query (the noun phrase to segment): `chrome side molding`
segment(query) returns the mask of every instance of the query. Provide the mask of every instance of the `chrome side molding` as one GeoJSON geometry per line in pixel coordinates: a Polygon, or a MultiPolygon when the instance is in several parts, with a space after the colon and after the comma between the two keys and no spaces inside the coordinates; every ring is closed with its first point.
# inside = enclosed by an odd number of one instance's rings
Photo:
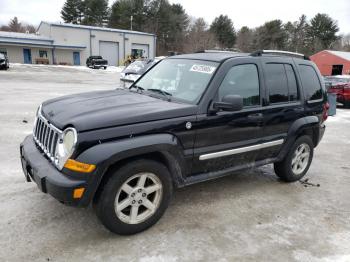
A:
{"type": "Polygon", "coordinates": [[[207,160],[231,155],[243,153],[257,150],[270,147],[279,145],[283,144],[284,140],[282,139],[278,140],[277,140],[269,142],[263,143],[245,147],[243,147],[216,152],[202,155],[199,156],[199,160],[207,160]]]}

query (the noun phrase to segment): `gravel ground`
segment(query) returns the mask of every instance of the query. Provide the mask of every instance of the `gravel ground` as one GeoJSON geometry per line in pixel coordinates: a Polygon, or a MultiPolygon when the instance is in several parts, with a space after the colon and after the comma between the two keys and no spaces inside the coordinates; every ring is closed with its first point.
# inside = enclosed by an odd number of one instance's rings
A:
{"type": "Polygon", "coordinates": [[[143,233],[129,237],[115,235],[106,230],[98,221],[91,208],[81,209],[66,206],[61,204],[48,195],[41,193],[35,184],[25,182],[19,159],[19,144],[31,130],[36,108],[43,100],[67,94],[100,89],[113,89],[118,85],[119,69],[106,71],[72,67],[34,66],[14,65],[8,72],[0,71],[0,160],[0,261],[202,261],[350,261],[350,124],[350,110],[338,109],[336,117],[330,117],[327,123],[327,130],[323,140],[315,152],[313,163],[307,177],[311,183],[321,186],[305,186],[299,182],[288,184],[281,182],[275,177],[271,165],[227,177],[177,190],[170,206],[164,216],[155,226],[143,233]]]}

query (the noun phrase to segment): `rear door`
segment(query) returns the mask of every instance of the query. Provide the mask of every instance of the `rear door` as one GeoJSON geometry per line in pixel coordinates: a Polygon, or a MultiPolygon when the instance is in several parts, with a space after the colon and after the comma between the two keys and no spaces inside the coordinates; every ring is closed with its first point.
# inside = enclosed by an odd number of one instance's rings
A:
{"type": "MultiPolygon", "coordinates": [[[[264,120],[263,132],[265,141],[285,140],[289,129],[292,124],[304,114],[304,106],[302,102],[302,94],[300,91],[300,83],[298,80],[296,67],[292,58],[268,58],[264,57],[262,58],[266,96],[266,103],[263,110],[264,120]]],[[[263,149],[257,159],[263,159],[276,157],[282,145],[282,144],[263,149]]]]}

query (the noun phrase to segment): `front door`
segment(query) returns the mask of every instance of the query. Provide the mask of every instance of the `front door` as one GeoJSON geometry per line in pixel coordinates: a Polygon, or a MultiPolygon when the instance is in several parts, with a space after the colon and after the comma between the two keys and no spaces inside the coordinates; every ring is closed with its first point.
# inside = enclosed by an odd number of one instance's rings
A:
{"type": "Polygon", "coordinates": [[[73,52],[73,59],[74,65],[80,65],[80,52],[73,52]]]}
{"type": "Polygon", "coordinates": [[[206,173],[231,168],[236,168],[243,167],[250,163],[254,163],[259,153],[259,146],[263,137],[262,126],[263,122],[262,107],[262,99],[263,95],[262,88],[262,82],[259,78],[261,71],[259,63],[257,58],[235,59],[231,66],[228,70],[224,79],[218,89],[216,97],[213,101],[220,101],[225,95],[240,95],[243,99],[244,108],[238,112],[220,111],[216,113],[200,116],[196,125],[196,138],[194,148],[194,154],[192,174],[206,173]]]}
{"type": "Polygon", "coordinates": [[[23,49],[24,63],[27,64],[32,64],[31,49],[23,49]]]}

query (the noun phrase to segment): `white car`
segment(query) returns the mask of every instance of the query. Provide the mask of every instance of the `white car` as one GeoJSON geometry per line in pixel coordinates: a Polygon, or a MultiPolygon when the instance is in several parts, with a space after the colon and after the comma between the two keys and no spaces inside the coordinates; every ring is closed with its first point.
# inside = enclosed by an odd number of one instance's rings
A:
{"type": "Polygon", "coordinates": [[[127,88],[131,86],[133,82],[134,82],[141,76],[146,72],[155,64],[161,60],[165,58],[164,56],[162,57],[157,57],[153,59],[139,60],[137,60],[132,63],[128,66],[122,71],[120,76],[121,86],[125,88],[127,88]]]}

